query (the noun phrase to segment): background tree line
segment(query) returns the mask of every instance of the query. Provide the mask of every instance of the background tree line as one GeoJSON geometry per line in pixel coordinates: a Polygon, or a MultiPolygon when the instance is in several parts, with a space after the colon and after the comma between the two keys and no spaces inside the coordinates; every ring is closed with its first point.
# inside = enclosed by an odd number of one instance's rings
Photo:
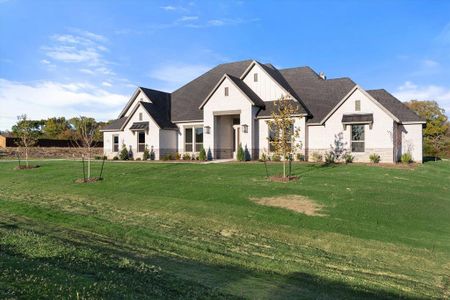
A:
{"type": "Polygon", "coordinates": [[[5,132],[3,133],[15,137],[19,137],[19,132],[25,125],[31,131],[32,131],[35,138],[58,139],[63,140],[74,140],[78,139],[80,130],[82,130],[81,125],[88,123],[91,127],[95,128],[94,137],[95,141],[103,141],[103,136],[99,130],[108,123],[106,122],[97,122],[94,118],[84,117],[76,117],[68,119],[64,117],[53,117],[48,119],[36,120],[31,120],[19,118],[17,123],[13,125],[10,132],[5,132]]]}
{"type": "Polygon", "coordinates": [[[426,127],[423,131],[424,145],[424,156],[434,157],[435,159],[440,158],[450,158],[450,123],[444,109],[440,107],[436,101],[424,101],[412,100],[405,103],[408,107],[426,120],[426,127]]]}

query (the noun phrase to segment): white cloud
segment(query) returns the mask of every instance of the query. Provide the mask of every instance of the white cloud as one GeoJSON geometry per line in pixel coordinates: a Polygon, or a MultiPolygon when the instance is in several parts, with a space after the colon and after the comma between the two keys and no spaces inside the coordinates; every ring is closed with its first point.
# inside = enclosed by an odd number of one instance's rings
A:
{"type": "Polygon", "coordinates": [[[180,18],[179,21],[183,22],[190,21],[194,21],[199,19],[199,17],[197,16],[184,16],[180,18]]]}
{"type": "Polygon", "coordinates": [[[402,101],[417,100],[433,100],[438,102],[441,107],[445,109],[447,115],[450,114],[450,88],[436,85],[417,85],[407,80],[403,85],[399,86],[394,94],[398,98],[402,101]]]}
{"type": "Polygon", "coordinates": [[[107,120],[115,117],[116,114],[128,100],[128,96],[109,92],[98,86],[82,82],[64,83],[52,81],[42,81],[31,83],[16,82],[0,78],[0,129],[9,129],[16,121],[16,116],[26,113],[31,119],[49,118],[47,117],[60,116],[71,117],[79,115],[91,116],[101,120],[107,120]]]}
{"type": "Polygon", "coordinates": [[[422,61],[422,65],[427,68],[435,68],[439,66],[440,64],[437,62],[433,60],[429,59],[426,59],[422,61]]]}
{"type": "Polygon", "coordinates": [[[41,60],[42,63],[47,64],[55,63],[74,64],[78,64],[77,70],[83,73],[93,75],[115,75],[113,71],[108,67],[112,64],[103,56],[110,50],[106,47],[107,38],[101,35],[90,32],[77,29],[70,29],[71,33],[69,34],[55,34],[50,37],[50,45],[41,47],[48,59],[41,60]]]}
{"type": "Polygon", "coordinates": [[[159,81],[163,82],[162,89],[170,91],[176,89],[199,76],[211,68],[210,66],[204,65],[196,65],[178,64],[173,65],[165,65],[161,67],[150,72],[150,77],[159,81]]]}
{"type": "Polygon", "coordinates": [[[47,65],[52,63],[49,61],[49,60],[43,59],[40,61],[41,63],[47,65]]]}
{"type": "Polygon", "coordinates": [[[103,83],[102,81],[102,85],[106,87],[110,87],[113,85],[111,83],[104,81],[103,83]]]}

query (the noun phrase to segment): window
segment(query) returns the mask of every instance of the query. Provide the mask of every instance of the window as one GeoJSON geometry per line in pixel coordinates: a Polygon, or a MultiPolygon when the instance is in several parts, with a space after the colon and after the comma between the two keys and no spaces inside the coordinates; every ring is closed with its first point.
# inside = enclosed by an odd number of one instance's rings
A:
{"type": "Polygon", "coordinates": [[[143,117],[142,113],[139,113],[139,121],[142,121],[143,117]]]}
{"type": "Polygon", "coordinates": [[[355,111],[361,111],[361,102],[360,100],[356,100],[355,103],[355,111]]]}
{"type": "MultiPolygon", "coordinates": [[[[280,134],[280,132],[274,128],[269,126],[269,152],[274,152],[275,150],[274,144],[273,143],[275,140],[277,134],[280,134]]],[[[288,152],[291,151],[292,140],[292,136],[294,132],[294,127],[292,124],[290,128],[286,134],[288,137],[288,143],[287,141],[288,147],[288,152]]]]}
{"type": "Polygon", "coordinates": [[[365,150],[365,138],[364,125],[352,125],[351,128],[351,148],[352,152],[364,152],[365,150]]]}
{"type": "Polygon", "coordinates": [[[275,140],[276,131],[271,127],[269,125],[269,152],[273,152],[275,151],[275,147],[274,147],[273,143],[275,140]]]}
{"type": "Polygon", "coordinates": [[[193,150],[193,129],[191,128],[186,128],[185,131],[185,151],[188,152],[192,152],[193,150]]]}
{"type": "Polygon", "coordinates": [[[230,88],[226,87],[224,89],[224,94],[225,96],[229,96],[229,89],[230,88]]]}
{"type": "Polygon", "coordinates": [[[201,127],[197,128],[195,128],[195,151],[200,152],[203,146],[203,128],[201,127]]]}
{"type": "Polygon", "coordinates": [[[118,135],[114,135],[113,138],[113,152],[118,152],[119,150],[119,137],[118,135]]]}
{"type": "Polygon", "coordinates": [[[138,152],[144,152],[145,148],[145,132],[141,131],[139,132],[138,133],[138,152]]]}
{"type": "Polygon", "coordinates": [[[185,128],[185,144],[184,151],[187,152],[200,152],[203,146],[203,127],[187,127],[189,128],[185,128]]]}
{"type": "Polygon", "coordinates": [[[254,73],[254,82],[258,82],[258,73],[254,73]]]}

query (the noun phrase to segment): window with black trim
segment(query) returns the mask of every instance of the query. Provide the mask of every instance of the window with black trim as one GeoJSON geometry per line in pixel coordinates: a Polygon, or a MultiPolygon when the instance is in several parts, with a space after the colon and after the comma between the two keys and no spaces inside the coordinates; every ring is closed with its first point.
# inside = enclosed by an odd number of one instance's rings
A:
{"type": "Polygon", "coordinates": [[[119,150],[119,137],[118,135],[114,135],[113,138],[113,152],[118,152],[119,150]]]}
{"type": "Polygon", "coordinates": [[[193,150],[193,128],[185,128],[185,151],[188,152],[192,152],[193,150]]]}
{"type": "Polygon", "coordinates": [[[365,152],[365,126],[360,124],[358,125],[352,125],[351,128],[351,151],[354,152],[365,152]]]}
{"type": "Polygon", "coordinates": [[[140,131],[139,133],[138,131],[138,152],[144,152],[145,150],[145,133],[144,131],[140,131]]]}
{"type": "Polygon", "coordinates": [[[198,127],[196,128],[195,129],[195,150],[196,152],[200,152],[203,146],[203,127],[198,127]]]}
{"type": "MultiPolygon", "coordinates": [[[[275,140],[276,134],[280,134],[280,132],[273,127],[269,126],[269,132],[268,136],[269,140],[269,152],[274,152],[275,150],[274,144],[273,143],[275,140]]],[[[292,145],[292,139],[294,132],[294,126],[293,123],[286,134],[288,138],[288,143],[287,141],[288,147],[288,152],[292,151],[290,150],[292,145]]]]}

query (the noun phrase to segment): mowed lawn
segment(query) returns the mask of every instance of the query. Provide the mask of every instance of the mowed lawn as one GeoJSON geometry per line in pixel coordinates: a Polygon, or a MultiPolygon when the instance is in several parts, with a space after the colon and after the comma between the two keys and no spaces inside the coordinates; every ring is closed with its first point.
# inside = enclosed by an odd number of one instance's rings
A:
{"type": "MultiPolygon", "coordinates": [[[[328,167],[311,164],[295,164],[292,171],[301,178],[298,182],[274,183],[265,181],[265,169],[263,163],[194,164],[129,162],[106,162],[103,182],[77,185],[73,180],[82,177],[81,163],[72,161],[41,161],[38,169],[15,171],[13,162],[0,162],[0,298],[166,298],[280,298],[344,299],[359,298],[449,298],[450,291],[450,162],[430,162],[413,169],[397,169],[353,164],[328,167]],[[259,205],[249,199],[290,195],[301,195],[323,206],[320,216],[309,216],[286,209],[259,205]]],[[[269,173],[282,170],[280,164],[270,164],[269,173]]],[[[96,161],[93,168],[98,171],[100,164],[96,161]]]]}

